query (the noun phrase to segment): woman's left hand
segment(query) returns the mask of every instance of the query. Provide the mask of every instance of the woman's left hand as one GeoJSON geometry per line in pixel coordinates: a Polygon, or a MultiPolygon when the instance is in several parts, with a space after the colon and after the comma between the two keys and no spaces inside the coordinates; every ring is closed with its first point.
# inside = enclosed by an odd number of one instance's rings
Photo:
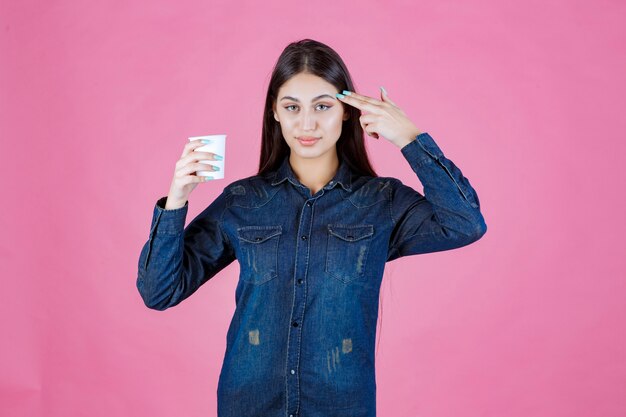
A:
{"type": "Polygon", "coordinates": [[[386,92],[381,87],[381,100],[376,99],[352,92],[348,95],[342,93],[346,96],[342,98],[337,95],[337,98],[341,101],[369,113],[362,115],[359,119],[360,123],[364,131],[370,136],[379,139],[379,134],[400,148],[414,140],[417,135],[421,133],[401,109],[392,101],[388,97],[386,92]]]}

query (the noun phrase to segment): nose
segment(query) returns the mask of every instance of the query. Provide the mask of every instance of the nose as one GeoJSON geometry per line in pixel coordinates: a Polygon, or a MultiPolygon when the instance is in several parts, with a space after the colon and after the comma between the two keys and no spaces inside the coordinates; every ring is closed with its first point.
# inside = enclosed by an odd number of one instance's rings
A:
{"type": "Polygon", "coordinates": [[[302,125],[301,127],[303,131],[312,130],[314,130],[316,125],[316,116],[314,112],[314,110],[306,110],[301,113],[302,117],[301,121],[302,125]]]}

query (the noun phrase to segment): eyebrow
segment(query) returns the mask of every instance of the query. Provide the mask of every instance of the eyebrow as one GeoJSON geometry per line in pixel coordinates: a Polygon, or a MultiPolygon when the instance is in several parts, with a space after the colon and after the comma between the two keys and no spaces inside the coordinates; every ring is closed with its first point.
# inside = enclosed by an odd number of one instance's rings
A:
{"type": "MultiPolygon", "coordinates": [[[[322,98],[326,98],[337,99],[328,94],[323,94],[313,98],[312,102],[313,101],[314,102],[322,98]]],[[[280,99],[281,101],[287,99],[294,101],[299,103],[300,101],[296,98],[289,96],[285,96],[280,99]]]]}

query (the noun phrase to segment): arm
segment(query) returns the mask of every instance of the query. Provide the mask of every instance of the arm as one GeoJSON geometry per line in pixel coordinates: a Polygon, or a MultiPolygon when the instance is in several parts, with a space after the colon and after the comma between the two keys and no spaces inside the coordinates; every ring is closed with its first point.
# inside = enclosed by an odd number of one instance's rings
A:
{"type": "Polygon", "coordinates": [[[160,198],[155,205],[149,238],[142,248],[139,259],[136,286],[146,306],[156,310],[163,310],[176,305],[191,295],[203,284],[232,262],[236,258],[228,237],[223,232],[221,224],[223,214],[228,204],[228,195],[226,190],[185,228],[184,227],[188,206],[188,201],[183,207],[170,210],[164,209],[167,197],[160,198]]]}
{"type": "Polygon", "coordinates": [[[424,132],[419,134],[410,142],[401,148],[402,153],[422,183],[425,196],[396,179],[392,190],[391,205],[392,229],[387,262],[405,256],[447,250],[461,247],[477,241],[486,233],[487,227],[480,210],[480,203],[477,194],[460,170],[451,160],[447,159],[429,134],[424,132]]]}

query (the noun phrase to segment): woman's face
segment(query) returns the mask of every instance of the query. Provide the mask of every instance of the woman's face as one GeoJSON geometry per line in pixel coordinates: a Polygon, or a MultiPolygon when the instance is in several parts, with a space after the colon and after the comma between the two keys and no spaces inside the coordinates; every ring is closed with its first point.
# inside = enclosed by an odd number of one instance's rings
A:
{"type": "Polygon", "coordinates": [[[291,148],[292,157],[313,158],[324,156],[336,157],[336,149],[335,145],[341,134],[343,121],[349,117],[348,113],[344,111],[344,104],[337,99],[335,94],[339,92],[334,86],[318,76],[306,73],[299,73],[283,84],[278,91],[277,100],[273,105],[274,117],[280,124],[282,134],[287,144],[291,148]],[[297,138],[313,137],[317,139],[308,143],[297,138]]]}

